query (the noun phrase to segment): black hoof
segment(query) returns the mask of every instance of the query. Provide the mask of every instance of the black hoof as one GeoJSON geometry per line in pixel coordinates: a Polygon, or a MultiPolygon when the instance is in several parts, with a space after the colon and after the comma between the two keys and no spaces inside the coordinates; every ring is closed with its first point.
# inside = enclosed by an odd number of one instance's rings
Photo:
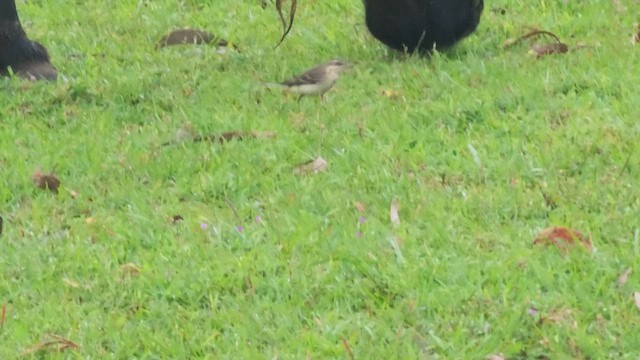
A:
{"type": "Polygon", "coordinates": [[[0,0],[0,75],[6,76],[10,74],[9,67],[15,75],[32,80],[57,80],[57,71],[50,62],[49,55],[45,47],[36,42],[29,40],[20,23],[15,6],[15,0],[0,0]]]}
{"type": "Polygon", "coordinates": [[[475,31],[479,23],[483,8],[483,0],[363,0],[367,27],[373,36],[386,45],[394,49],[411,52],[415,50],[428,51],[435,49],[445,49],[450,47],[475,31]]]}

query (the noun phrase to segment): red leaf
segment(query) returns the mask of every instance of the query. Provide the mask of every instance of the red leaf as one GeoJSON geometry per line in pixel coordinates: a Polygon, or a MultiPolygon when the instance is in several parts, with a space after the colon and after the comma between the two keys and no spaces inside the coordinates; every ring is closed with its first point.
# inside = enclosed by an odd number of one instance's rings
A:
{"type": "Polygon", "coordinates": [[[534,241],[534,244],[547,245],[545,246],[553,245],[565,253],[569,249],[576,244],[577,239],[588,251],[592,251],[592,244],[589,238],[585,237],[582,233],[575,229],[571,229],[563,227],[551,227],[541,231],[534,241]]]}

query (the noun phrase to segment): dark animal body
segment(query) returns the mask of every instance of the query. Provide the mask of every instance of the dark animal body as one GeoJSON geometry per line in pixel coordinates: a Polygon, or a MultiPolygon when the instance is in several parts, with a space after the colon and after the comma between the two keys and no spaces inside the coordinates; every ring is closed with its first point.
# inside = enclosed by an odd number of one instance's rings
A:
{"type": "Polygon", "coordinates": [[[363,0],[365,10],[366,24],[372,35],[386,45],[394,49],[411,52],[417,49],[423,51],[430,51],[434,49],[446,49],[472,33],[478,26],[483,9],[483,0],[363,0]]]}
{"type": "Polygon", "coordinates": [[[35,80],[39,79],[54,80],[57,78],[57,72],[50,62],[49,54],[42,44],[29,40],[21,25],[14,0],[0,0],[0,75],[8,75],[10,66],[13,73],[29,79],[35,80]]]}

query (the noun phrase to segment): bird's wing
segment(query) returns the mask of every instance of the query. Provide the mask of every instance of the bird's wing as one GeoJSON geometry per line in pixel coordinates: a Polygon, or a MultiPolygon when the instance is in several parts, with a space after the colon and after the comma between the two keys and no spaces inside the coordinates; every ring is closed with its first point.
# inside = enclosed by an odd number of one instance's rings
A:
{"type": "Polygon", "coordinates": [[[283,85],[290,86],[296,86],[308,84],[315,84],[321,81],[324,75],[326,70],[324,65],[321,65],[310,70],[304,73],[282,83],[283,85]]]}

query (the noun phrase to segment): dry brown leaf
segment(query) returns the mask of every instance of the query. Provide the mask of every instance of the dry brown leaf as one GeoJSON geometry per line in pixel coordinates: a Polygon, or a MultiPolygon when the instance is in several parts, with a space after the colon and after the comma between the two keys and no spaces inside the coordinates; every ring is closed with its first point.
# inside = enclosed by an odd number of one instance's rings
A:
{"type": "Polygon", "coordinates": [[[276,0],[276,9],[279,17],[282,23],[283,29],[283,34],[279,42],[274,48],[276,48],[283,42],[285,38],[289,33],[292,27],[296,12],[297,6],[297,0],[290,0],[291,4],[289,12],[289,22],[288,27],[282,12],[282,4],[283,0],[276,0]]]}
{"type": "Polygon", "coordinates": [[[399,214],[400,207],[399,203],[397,199],[393,199],[390,205],[390,220],[392,224],[396,227],[400,225],[400,221],[399,214]]]}
{"type": "Polygon", "coordinates": [[[361,202],[357,201],[355,203],[355,207],[359,212],[364,213],[366,209],[365,208],[365,207],[361,202]]]}
{"type": "Polygon", "coordinates": [[[184,44],[208,44],[215,40],[217,46],[227,46],[228,42],[223,39],[218,39],[212,34],[204,30],[196,29],[177,29],[162,37],[156,45],[156,48],[162,48],[168,46],[184,44]]]}
{"type": "Polygon", "coordinates": [[[571,229],[564,227],[550,227],[541,231],[535,239],[533,243],[547,246],[554,245],[560,250],[565,253],[578,242],[584,246],[588,251],[592,251],[592,245],[591,240],[583,235],[582,233],[575,229],[571,229]]]}
{"type": "Polygon", "coordinates": [[[548,44],[542,45],[533,45],[531,48],[532,53],[535,54],[536,58],[541,58],[548,55],[557,54],[563,54],[568,52],[568,46],[563,43],[559,42],[557,43],[548,44]]]}
{"type": "Polygon", "coordinates": [[[44,350],[52,350],[56,351],[61,352],[68,349],[78,349],[81,347],[72,341],[55,334],[48,334],[47,337],[50,338],[27,349],[22,352],[20,356],[24,356],[34,354],[44,350]]]}
{"type": "Polygon", "coordinates": [[[619,286],[623,286],[627,283],[629,276],[632,272],[632,267],[628,267],[623,273],[621,273],[617,280],[618,287],[619,286]]]}
{"type": "Polygon", "coordinates": [[[317,157],[316,159],[306,162],[296,166],[292,172],[296,175],[302,175],[310,173],[317,173],[326,171],[328,164],[322,157],[317,157]]]}
{"type": "Polygon", "coordinates": [[[634,292],[633,297],[634,295],[634,301],[637,308],[640,309],[640,292],[634,292]]]}
{"type": "Polygon", "coordinates": [[[128,263],[121,265],[120,270],[121,268],[122,275],[125,276],[135,277],[139,275],[141,270],[140,269],[136,264],[132,263],[128,263]]]}
{"type": "Polygon", "coordinates": [[[36,171],[32,177],[32,181],[37,188],[43,189],[47,189],[53,193],[57,194],[61,183],[59,179],[55,175],[51,174],[44,174],[40,171],[36,171]]]}

